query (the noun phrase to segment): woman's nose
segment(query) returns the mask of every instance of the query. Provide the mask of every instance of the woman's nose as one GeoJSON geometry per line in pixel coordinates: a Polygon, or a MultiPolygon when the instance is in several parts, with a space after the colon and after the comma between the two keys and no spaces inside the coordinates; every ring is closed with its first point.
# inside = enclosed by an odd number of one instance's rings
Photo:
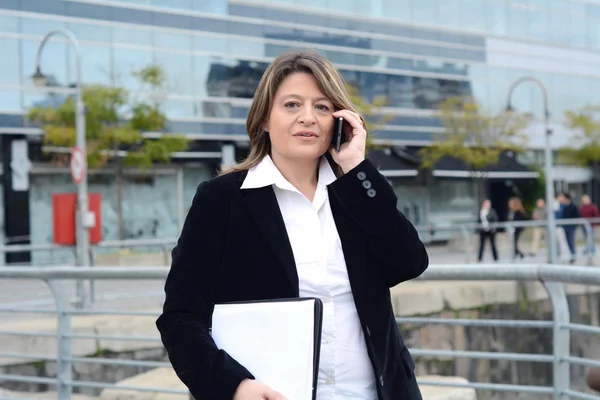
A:
{"type": "Polygon", "coordinates": [[[311,107],[308,107],[304,108],[300,116],[300,122],[301,122],[305,124],[313,124],[317,120],[316,119],[314,115],[314,111],[311,107]]]}

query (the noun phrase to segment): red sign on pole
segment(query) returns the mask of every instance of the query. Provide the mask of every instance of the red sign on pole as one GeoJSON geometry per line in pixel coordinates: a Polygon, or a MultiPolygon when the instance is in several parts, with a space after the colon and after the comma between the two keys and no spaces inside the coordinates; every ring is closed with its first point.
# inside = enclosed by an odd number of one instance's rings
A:
{"type": "Polygon", "coordinates": [[[72,151],[70,164],[70,168],[71,174],[73,179],[76,184],[80,184],[82,181],[85,174],[86,168],[86,161],[82,151],[79,147],[75,146],[72,151]]]}

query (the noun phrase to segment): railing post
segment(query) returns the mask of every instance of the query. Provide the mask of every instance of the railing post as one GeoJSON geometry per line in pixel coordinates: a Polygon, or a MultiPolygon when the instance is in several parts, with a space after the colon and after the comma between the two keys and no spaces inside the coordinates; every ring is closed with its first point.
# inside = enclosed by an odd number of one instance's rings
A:
{"type": "Polygon", "coordinates": [[[570,355],[570,331],[565,326],[570,323],[570,315],[568,303],[564,287],[561,283],[553,282],[543,282],[553,306],[553,354],[554,358],[553,365],[553,371],[554,391],[553,400],[567,400],[566,391],[570,389],[570,364],[563,360],[570,355]]]}
{"type": "MultiPolygon", "coordinates": [[[[89,302],[90,300],[90,306],[94,304],[96,299],[95,286],[95,280],[90,278],[89,283],[90,297],[89,302]]],[[[96,252],[94,247],[90,246],[89,249],[89,256],[90,266],[92,267],[96,265],[96,252]]]]}
{"type": "Polygon", "coordinates": [[[71,331],[71,317],[68,312],[69,302],[67,297],[65,288],[61,286],[58,282],[47,280],[46,282],[54,296],[56,304],[56,309],[58,318],[57,335],[57,378],[58,382],[57,389],[57,400],[71,400],[72,388],[72,365],[71,358],[72,354],[71,331]]]}
{"type": "Polygon", "coordinates": [[[510,257],[511,263],[515,263],[517,255],[516,257],[517,244],[515,240],[516,229],[513,225],[509,224],[508,224],[506,228],[508,234],[509,240],[509,246],[511,249],[512,253],[510,257]]]}
{"type": "Polygon", "coordinates": [[[170,253],[169,255],[169,250],[168,246],[162,246],[163,254],[164,265],[168,267],[170,264],[169,259],[170,253]]]}
{"type": "Polygon", "coordinates": [[[470,263],[470,261],[472,253],[470,236],[468,231],[466,227],[462,225],[461,224],[460,228],[463,238],[465,242],[465,261],[466,263],[470,263]]]}

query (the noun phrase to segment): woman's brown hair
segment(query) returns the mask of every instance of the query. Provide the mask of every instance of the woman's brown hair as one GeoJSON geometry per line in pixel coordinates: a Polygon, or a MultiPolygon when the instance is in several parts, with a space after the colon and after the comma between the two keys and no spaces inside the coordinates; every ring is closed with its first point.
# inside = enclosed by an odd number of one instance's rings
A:
{"type": "MultiPolygon", "coordinates": [[[[281,53],[266,69],[257,88],[247,116],[246,128],[250,141],[250,153],[244,161],[221,172],[221,174],[248,170],[258,164],[271,150],[271,145],[269,134],[265,132],[263,128],[269,116],[277,90],[283,81],[290,75],[297,72],[310,73],[315,79],[319,88],[323,93],[333,104],[335,110],[346,109],[358,113],[351,100],[342,76],[329,60],[319,52],[310,50],[301,50],[281,53]]],[[[361,117],[363,124],[366,122],[361,117]]]]}
{"type": "Polygon", "coordinates": [[[509,200],[509,207],[511,211],[518,211],[520,212],[524,215],[526,215],[526,212],[522,204],[522,202],[520,198],[515,196],[516,197],[511,197],[509,200]]]}

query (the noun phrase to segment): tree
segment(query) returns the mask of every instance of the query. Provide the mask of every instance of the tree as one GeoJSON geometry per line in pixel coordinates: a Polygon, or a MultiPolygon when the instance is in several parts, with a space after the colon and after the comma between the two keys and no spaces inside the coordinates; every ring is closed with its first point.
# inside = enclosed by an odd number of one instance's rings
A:
{"type": "Polygon", "coordinates": [[[578,111],[567,110],[565,113],[567,128],[576,129],[580,132],[570,141],[570,145],[563,147],[559,152],[559,159],[568,164],[584,166],[592,166],[600,164],[600,122],[594,118],[594,114],[600,111],[600,107],[585,107],[578,111]]]}
{"type": "Polygon", "coordinates": [[[385,125],[392,117],[388,115],[381,116],[377,122],[373,121],[375,115],[374,108],[385,106],[388,103],[386,98],[380,98],[376,99],[371,103],[363,98],[359,93],[359,89],[354,85],[346,83],[346,89],[350,97],[352,102],[366,122],[366,129],[369,134],[367,137],[367,151],[375,147],[371,133],[385,125]]]}
{"type": "MultiPolygon", "coordinates": [[[[157,163],[169,163],[173,153],[187,149],[187,140],[182,134],[166,134],[157,139],[145,139],[143,132],[165,132],[167,119],[161,108],[160,93],[164,92],[166,77],[162,69],[156,66],[150,65],[131,74],[140,82],[140,91],[150,92],[153,96],[148,100],[142,100],[140,93],[134,95],[124,88],[116,86],[93,85],[85,86],[82,91],[83,99],[86,109],[87,162],[90,169],[98,169],[111,165],[116,171],[117,210],[120,240],[124,239],[124,224],[122,212],[123,169],[130,167],[147,168],[157,163]]],[[[52,160],[61,165],[68,164],[69,154],[55,150],[72,148],[76,144],[75,135],[75,98],[70,96],[57,105],[43,105],[31,108],[27,115],[29,120],[41,125],[44,131],[43,144],[52,149],[48,153],[52,160]]]]}
{"type": "MultiPolygon", "coordinates": [[[[529,121],[530,117],[512,112],[503,112],[496,115],[487,114],[476,101],[468,97],[452,97],[443,102],[438,113],[441,118],[444,128],[442,132],[438,134],[430,146],[422,148],[419,153],[422,158],[421,169],[433,169],[442,158],[451,157],[459,160],[466,164],[472,172],[483,171],[487,167],[497,164],[502,153],[509,151],[519,153],[525,148],[527,141],[527,136],[521,133],[529,121]]],[[[478,202],[484,194],[483,179],[478,179],[477,192],[478,202]]]]}

